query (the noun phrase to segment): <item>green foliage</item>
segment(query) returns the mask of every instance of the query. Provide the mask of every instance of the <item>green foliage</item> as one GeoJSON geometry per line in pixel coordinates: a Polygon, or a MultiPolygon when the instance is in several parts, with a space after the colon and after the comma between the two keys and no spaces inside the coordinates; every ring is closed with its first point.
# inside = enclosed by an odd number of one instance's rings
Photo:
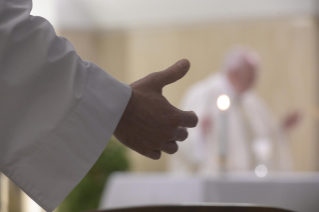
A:
{"type": "Polygon", "coordinates": [[[59,207],[57,212],[75,212],[95,209],[98,208],[99,202],[106,182],[111,173],[118,171],[126,171],[129,169],[129,165],[128,160],[126,156],[126,149],[124,146],[114,139],[111,140],[99,159],[89,172],[83,179],[69,195],[59,207]]]}

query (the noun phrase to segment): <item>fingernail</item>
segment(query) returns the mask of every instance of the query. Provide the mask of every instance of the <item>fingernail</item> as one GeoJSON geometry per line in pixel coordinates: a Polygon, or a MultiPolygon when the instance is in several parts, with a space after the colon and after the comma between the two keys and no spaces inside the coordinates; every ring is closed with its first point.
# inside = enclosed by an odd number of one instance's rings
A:
{"type": "Polygon", "coordinates": [[[184,59],[180,61],[179,60],[178,65],[184,70],[188,70],[189,66],[189,61],[185,59],[184,59]]]}

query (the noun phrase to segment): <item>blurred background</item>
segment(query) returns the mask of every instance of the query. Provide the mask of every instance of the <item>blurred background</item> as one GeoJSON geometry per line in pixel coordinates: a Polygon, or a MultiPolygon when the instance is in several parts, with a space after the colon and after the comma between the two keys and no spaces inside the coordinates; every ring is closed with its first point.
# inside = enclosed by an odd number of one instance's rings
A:
{"type": "MultiPolygon", "coordinates": [[[[184,58],[190,59],[192,66],[190,72],[180,81],[164,88],[164,95],[176,107],[180,106],[187,90],[195,83],[220,70],[229,51],[239,45],[247,46],[259,54],[261,71],[259,79],[254,89],[267,105],[278,120],[296,108],[302,113],[302,120],[297,127],[286,135],[292,155],[293,171],[306,173],[319,171],[319,97],[318,59],[319,55],[319,25],[318,21],[319,1],[315,0],[89,0],[35,0],[32,14],[47,18],[53,25],[58,35],[65,37],[71,41],[82,59],[94,62],[119,80],[128,84],[153,72],[163,70],[178,60],[184,58]]],[[[136,173],[167,172],[170,163],[169,156],[164,154],[160,161],[152,161],[124,147],[114,139],[87,176],[60,207],[58,212],[87,210],[98,207],[106,179],[114,171],[127,171],[136,173]]],[[[1,212],[13,212],[42,211],[31,201],[2,175],[1,180],[1,212]]]]}

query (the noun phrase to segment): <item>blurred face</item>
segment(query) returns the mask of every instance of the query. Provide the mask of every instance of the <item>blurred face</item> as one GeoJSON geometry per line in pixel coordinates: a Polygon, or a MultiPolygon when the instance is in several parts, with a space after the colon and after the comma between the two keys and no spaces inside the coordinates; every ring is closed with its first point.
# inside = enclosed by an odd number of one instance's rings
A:
{"type": "Polygon", "coordinates": [[[241,64],[241,65],[234,68],[230,71],[228,73],[228,75],[227,75],[230,82],[233,87],[238,94],[241,94],[253,87],[254,84],[257,76],[256,75],[256,68],[252,65],[247,62],[245,62],[241,64]]]}

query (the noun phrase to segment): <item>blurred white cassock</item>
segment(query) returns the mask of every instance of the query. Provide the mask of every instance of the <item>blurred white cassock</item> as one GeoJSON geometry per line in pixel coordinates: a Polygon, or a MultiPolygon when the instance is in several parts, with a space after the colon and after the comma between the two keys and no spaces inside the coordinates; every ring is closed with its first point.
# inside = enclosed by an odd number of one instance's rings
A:
{"type": "Polygon", "coordinates": [[[257,56],[254,52],[246,53],[246,48],[240,48],[232,53],[228,57],[221,73],[212,75],[191,87],[186,95],[182,106],[183,110],[189,111],[193,111],[199,116],[199,123],[197,127],[189,130],[189,138],[181,145],[178,153],[171,157],[170,166],[172,172],[190,172],[195,171],[203,174],[228,171],[233,172],[242,172],[255,170],[256,175],[262,177],[266,176],[269,171],[283,171],[292,170],[292,160],[290,152],[290,146],[287,142],[282,126],[276,121],[264,102],[250,88],[254,83],[259,67],[259,60],[257,56]]]}

